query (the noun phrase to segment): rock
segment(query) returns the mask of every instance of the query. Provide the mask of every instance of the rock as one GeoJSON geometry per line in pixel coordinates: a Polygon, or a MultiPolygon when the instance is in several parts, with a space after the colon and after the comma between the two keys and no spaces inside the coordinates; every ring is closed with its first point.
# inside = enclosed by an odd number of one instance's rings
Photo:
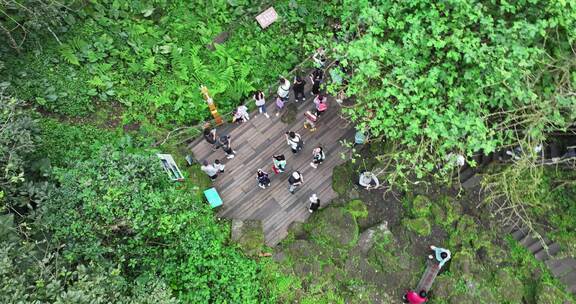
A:
{"type": "Polygon", "coordinates": [[[378,236],[382,237],[385,235],[392,235],[388,227],[388,223],[385,221],[375,227],[370,228],[363,232],[359,237],[357,246],[362,254],[367,254],[372,247],[374,243],[378,238],[378,236]]]}
{"type": "Polygon", "coordinates": [[[426,236],[430,235],[431,231],[431,226],[429,222],[426,218],[418,218],[416,219],[407,219],[403,220],[403,225],[408,229],[416,233],[421,236],[426,236]]]}
{"type": "Polygon", "coordinates": [[[272,257],[275,262],[279,262],[280,263],[286,260],[286,254],[283,252],[275,252],[272,257]]]}
{"type": "Polygon", "coordinates": [[[256,256],[258,254],[263,251],[264,245],[264,233],[262,227],[261,221],[251,220],[245,221],[237,220],[232,221],[231,235],[232,240],[238,244],[245,254],[252,256],[256,256]]]}
{"type": "Polygon", "coordinates": [[[356,178],[359,178],[355,175],[350,162],[347,162],[343,164],[334,167],[332,177],[332,187],[336,193],[340,195],[344,195],[352,189],[352,185],[356,178]]]}
{"type": "Polygon", "coordinates": [[[358,199],[360,196],[360,194],[358,190],[354,188],[352,188],[347,192],[348,194],[349,199],[354,200],[358,199]]]}
{"type": "Polygon", "coordinates": [[[340,208],[328,207],[320,213],[306,226],[310,233],[312,239],[319,244],[326,245],[338,248],[348,248],[356,244],[358,236],[358,226],[352,213],[345,209],[340,208]]]}
{"type": "Polygon", "coordinates": [[[456,284],[456,280],[451,276],[445,275],[439,275],[434,282],[432,289],[434,294],[434,297],[438,299],[448,299],[453,292],[456,284]]]}
{"type": "Polygon", "coordinates": [[[567,295],[561,290],[557,287],[549,283],[540,281],[537,287],[536,292],[535,298],[536,304],[546,304],[567,303],[571,303],[567,295]]]}
{"type": "Polygon", "coordinates": [[[472,275],[474,262],[475,264],[474,257],[469,252],[465,251],[461,251],[453,255],[450,268],[455,273],[459,273],[463,274],[472,275]]]}
{"type": "Polygon", "coordinates": [[[437,204],[433,204],[430,209],[433,222],[440,225],[444,225],[446,221],[446,215],[445,211],[442,207],[437,204]]]}
{"type": "Polygon", "coordinates": [[[346,205],[346,208],[356,219],[361,218],[365,218],[368,216],[368,212],[367,207],[361,200],[356,199],[351,201],[346,205]]]}
{"type": "Polygon", "coordinates": [[[293,234],[294,236],[294,238],[299,239],[305,238],[307,234],[304,228],[304,223],[300,222],[292,222],[288,227],[288,232],[293,234]]]}
{"type": "Polygon", "coordinates": [[[521,303],[523,296],[523,285],[521,281],[517,278],[511,274],[511,270],[505,269],[500,269],[495,276],[495,285],[498,289],[498,295],[502,301],[506,301],[510,303],[521,303]]]}
{"type": "Polygon", "coordinates": [[[431,203],[429,198],[423,195],[417,195],[412,202],[412,211],[415,217],[419,218],[422,217],[426,217],[431,214],[430,213],[431,203]]]}
{"type": "Polygon", "coordinates": [[[232,220],[231,229],[231,237],[232,241],[237,242],[240,238],[242,234],[243,221],[242,220],[234,219],[232,220]]]}

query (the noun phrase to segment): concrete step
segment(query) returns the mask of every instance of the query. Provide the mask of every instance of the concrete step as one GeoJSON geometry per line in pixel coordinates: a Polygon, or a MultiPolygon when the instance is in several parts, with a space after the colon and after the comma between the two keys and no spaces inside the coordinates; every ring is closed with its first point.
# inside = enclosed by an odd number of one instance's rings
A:
{"type": "Polygon", "coordinates": [[[460,172],[460,181],[461,183],[465,183],[466,181],[476,174],[476,172],[475,168],[471,168],[471,167],[460,172]]]}
{"type": "Polygon", "coordinates": [[[560,250],[560,247],[558,243],[553,243],[548,247],[548,251],[544,250],[541,251],[536,254],[535,255],[536,259],[540,261],[545,261],[556,255],[560,250]]]}
{"type": "Polygon", "coordinates": [[[576,259],[572,258],[564,258],[560,259],[551,259],[545,262],[545,263],[554,276],[557,277],[561,276],[567,273],[568,272],[576,272],[576,259]]]}

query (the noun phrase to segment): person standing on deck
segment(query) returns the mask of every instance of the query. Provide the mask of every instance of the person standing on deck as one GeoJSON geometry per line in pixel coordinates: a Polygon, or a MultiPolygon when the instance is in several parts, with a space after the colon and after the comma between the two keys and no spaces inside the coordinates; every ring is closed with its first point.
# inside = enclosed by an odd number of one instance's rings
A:
{"type": "Polygon", "coordinates": [[[296,76],[294,80],[293,90],[295,95],[295,102],[299,101],[300,98],[303,103],[305,100],[305,93],[304,93],[306,81],[300,76],[296,76]]]}
{"type": "Polygon", "coordinates": [[[316,107],[316,116],[318,117],[326,111],[328,107],[327,103],[327,99],[323,94],[319,94],[314,100],[314,103],[316,107]]]}
{"type": "Polygon", "coordinates": [[[230,136],[221,136],[218,141],[217,145],[223,148],[223,149],[227,156],[227,159],[231,159],[235,157],[236,151],[234,151],[231,147],[231,140],[230,136]]]}
{"type": "Polygon", "coordinates": [[[310,203],[309,208],[308,207],[310,213],[312,213],[318,210],[320,206],[320,201],[316,195],[317,194],[312,194],[312,195],[309,199],[310,203]]]}
{"type": "Polygon", "coordinates": [[[269,177],[268,173],[264,172],[262,169],[258,169],[257,172],[257,178],[259,187],[260,187],[263,189],[265,189],[270,186],[271,183],[269,177]]]}
{"type": "Polygon", "coordinates": [[[220,162],[220,160],[216,159],[214,162],[213,166],[220,172],[218,173],[224,173],[225,171],[224,172],[225,168],[225,165],[220,162]]]}
{"type": "Polygon", "coordinates": [[[293,195],[297,187],[301,186],[303,182],[303,178],[302,174],[298,171],[294,171],[288,180],[289,184],[289,192],[293,195]]]}
{"type": "Polygon", "coordinates": [[[429,259],[433,259],[435,258],[438,263],[439,267],[439,268],[443,267],[446,262],[451,259],[451,254],[449,250],[431,245],[430,248],[433,252],[433,255],[428,255],[429,259]]]}
{"type": "Polygon", "coordinates": [[[288,131],[290,132],[286,132],[285,136],[287,141],[287,143],[290,147],[293,153],[293,154],[297,154],[299,151],[303,149],[304,142],[299,134],[292,131],[288,131]]]}
{"type": "Polygon", "coordinates": [[[273,155],[273,167],[272,167],[275,174],[281,173],[285,171],[286,163],[286,159],[284,155],[283,154],[279,154],[277,155],[273,155]]]}
{"type": "Polygon", "coordinates": [[[312,88],[311,92],[312,96],[317,95],[320,93],[320,86],[322,83],[323,77],[323,73],[322,69],[316,68],[310,76],[310,79],[312,84],[312,88]]]}
{"type": "Polygon", "coordinates": [[[258,91],[254,94],[253,99],[255,100],[255,104],[258,108],[260,114],[264,114],[266,118],[270,118],[268,114],[267,115],[266,107],[265,103],[266,103],[264,96],[264,94],[262,91],[258,91]]]}
{"type": "Polygon", "coordinates": [[[279,82],[279,86],[277,92],[277,94],[282,100],[284,102],[288,101],[289,96],[289,92],[290,86],[291,84],[289,80],[283,77],[280,77],[279,82]]]}
{"type": "Polygon", "coordinates": [[[217,141],[216,129],[212,129],[210,123],[206,123],[204,126],[203,132],[203,136],[206,141],[207,142],[212,145],[212,150],[214,150],[217,148],[213,145],[215,145],[217,141]]]}
{"type": "Polygon", "coordinates": [[[203,165],[201,166],[201,170],[207,174],[210,177],[211,181],[215,181],[218,176],[218,169],[213,166],[214,165],[209,165],[208,161],[203,161],[203,165]]]}
{"type": "Polygon", "coordinates": [[[313,168],[317,168],[319,164],[320,164],[324,161],[325,157],[325,154],[323,148],[320,146],[316,147],[318,148],[313,149],[313,160],[310,164],[313,168]]]}
{"type": "Polygon", "coordinates": [[[275,115],[278,116],[279,116],[284,106],[284,102],[281,97],[277,95],[275,103],[276,105],[276,111],[275,115]]]}

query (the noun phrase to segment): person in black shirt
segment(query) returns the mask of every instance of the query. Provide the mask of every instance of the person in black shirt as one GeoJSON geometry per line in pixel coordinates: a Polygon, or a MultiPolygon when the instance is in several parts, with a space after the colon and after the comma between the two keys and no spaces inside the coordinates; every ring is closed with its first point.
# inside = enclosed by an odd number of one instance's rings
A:
{"type": "Polygon", "coordinates": [[[299,102],[299,97],[304,103],[305,99],[305,95],[304,91],[306,82],[301,76],[296,76],[294,80],[293,91],[294,89],[295,98],[295,102],[299,102]]]}
{"type": "Polygon", "coordinates": [[[322,69],[316,68],[310,76],[310,79],[312,83],[312,96],[317,95],[320,93],[320,86],[322,82],[323,78],[323,73],[322,69]]]}
{"type": "Polygon", "coordinates": [[[319,209],[320,205],[320,201],[316,195],[317,194],[311,194],[313,195],[309,198],[310,202],[309,208],[309,212],[312,213],[317,210],[319,209]]]}
{"type": "Polygon", "coordinates": [[[302,185],[303,181],[303,177],[300,172],[296,171],[294,171],[288,180],[289,184],[289,192],[292,194],[294,194],[295,190],[298,186],[302,185]]]}

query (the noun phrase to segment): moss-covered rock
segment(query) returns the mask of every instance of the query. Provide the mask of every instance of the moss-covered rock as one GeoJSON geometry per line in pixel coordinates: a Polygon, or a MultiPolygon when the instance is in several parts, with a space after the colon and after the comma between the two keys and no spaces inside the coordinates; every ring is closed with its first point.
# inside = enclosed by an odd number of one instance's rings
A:
{"type": "Polygon", "coordinates": [[[348,162],[341,165],[337,166],[333,169],[332,180],[332,186],[335,192],[341,195],[345,195],[352,187],[353,183],[355,179],[354,172],[351,164],[348,162]]]}
{"type": "Polygon", "coordinates": [[[368,210],[366,204],[360,200],[352,200],[346,205],[346,209],[357,219],[362,218],[366,218],[368,215],[368,210]]]}
{"type": "Polygon", "coordinates": [[[523,295],[523,285],[521,281],[513,275],[511,269],[500,269],[495,275],[494,280],[495,280],[494,284],[497,289],[497,294],[501,301],[500,302],[506,301],[510,303],[521,303],[523,295]]]}
{"type": "Polygon", "coordinates": [[[458,273],[464,275],[471,275],[476,270],[475,267],[476,263],[475,262],[474,257],[469,251],[463,250],[455,253],[451,260],[451,272],[458,273]]]}
{"type": "Polygon", "coordinates": [[[426,218],[419,218],[415,219],[404,219],[402,222],[405,227],[421,236],[429,236],[431,232],[431,226],[429,222],[426,218]]]}
{"type": "Polygon", "coordinates": [[[431,217],[433,223],[443,226],[445,224],[447,217],[445,210],[439,205],[437,204],[433,204],[430,209],[431,217]]]}
{"type": "Polygon", "coordinates": [[[560,289],[550,283],[545,282],[541,282],[538,286],[536,291],[535,302],[537,304],[546,304],[567,303],[571,303],[567,294],[560,289]]]}
{"type": "Polygon", "coordinates": [[[244,253],[251,256],[255,256],[263,251],[265,247],[264,239],[264,235],[261,222],[259,221],[246,221],[234,220],[232,224],[232,240],[236,242],[240,247],[244,253]]]}
{"type": "Polygon", "coordinates": [[[446,227],[450,225],[456,221],[462,214],[462,207],[460,203],[456,202],[448,196],[443,196],[437,200],[437,202],[435,205],[439,206],[442,211],[445,215],[445,218],[443,222],[439,222],[442,226],[446,227]]]}
{"type": "Polygon", "coordinates": [[[284,123],[289,124],[293,123],[296,119],[296,118],[298,111],[296,104],[292,103],[289,103],[286,107],[281,117],[281,121],[284,123]]]}
{"type": "Polygon", "coordinates": [[[412,213],[413,213],[415,217],[419,218],[420,217],[428,217],[430,214],[431,207],[431,203],[429,198],[423,195],[417,195],[412,202],[412,213]]]}
{"type": "Polygon", "coordinates": [[[343,208],[328,207],[320,212],[320,213],[304,226],[311,236],[312,240],[321,245],[327,245],[336,248],[350,248],[356,244],[358,237],[359,229],[354,217],[351,212],[343,208]]]}

